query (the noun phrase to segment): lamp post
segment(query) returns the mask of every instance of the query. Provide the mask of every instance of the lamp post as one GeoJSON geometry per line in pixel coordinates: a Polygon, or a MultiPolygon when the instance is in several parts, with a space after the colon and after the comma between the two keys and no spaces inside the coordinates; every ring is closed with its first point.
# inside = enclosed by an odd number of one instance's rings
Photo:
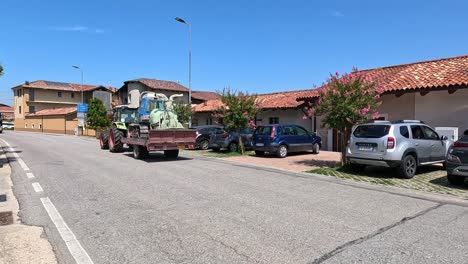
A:
{"type": "MultiPolygon", "coordinates": [[[[192,61],[191,57],[192,53],[192,28],[190,23],[188,23],[183,19],[179,17],[176,17],[175,20],[179,22],[187,25],[189,30],[189,88],[188,103],[190,107],[191,105],[191,96],[192,92],[191,81],[191,71],[192,65],[191,61],[192,61]]],[[[192,125],[192,118],[190,115],[189,122],[189,127],[193,126],[192,125]]]]}
{"type": "Polygon", "coordinates": [[[81,93],[81,103],[83,103],[83,70],[78,66],[74,66],[76,65],[72,66],[74,68],[80,70],[81,74],[81,83],[80,87],[81,93]]]}

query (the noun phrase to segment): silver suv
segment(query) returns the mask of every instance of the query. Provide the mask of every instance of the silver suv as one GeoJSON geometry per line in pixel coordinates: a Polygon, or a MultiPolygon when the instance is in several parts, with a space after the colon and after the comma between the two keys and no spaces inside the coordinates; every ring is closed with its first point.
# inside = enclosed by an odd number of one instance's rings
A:
{"type": "Polygon", "coordinates": [[[358,125],[353,129],[347,149],[347,157],[353,169],[359,170],[363,170],[367,165],[397,168],[401,176],[405,178],[410,178],[414,177],[418,166],[439,163],[444,163],[450,143],[446,136],[439,136],[435,130],[422,122],[417,120],[400,120],[395,122],[383,121],[376,121],[369,123],[358,125]]]}

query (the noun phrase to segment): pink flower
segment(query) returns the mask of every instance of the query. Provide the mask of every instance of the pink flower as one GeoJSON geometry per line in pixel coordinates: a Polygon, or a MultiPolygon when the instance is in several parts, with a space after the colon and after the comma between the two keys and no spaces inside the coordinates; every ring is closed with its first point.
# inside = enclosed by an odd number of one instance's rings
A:
{"type": "Polygon", "coordinates": [[[305,115],[301,118],[304,120],[308,119],[307,115],[305,115]]]}
{"type": "Polygon", "coordinates": [[[372,114],[372,119],[378,119],[380,116],[381,115],[377,112],[376,112],[372,114]]]}
{"type": "Polygon", "coordinates": [[[363,116],[364,116],[369,112],[370,108],[368,107],[364,107],[364,108],[360,110],[360,115],[363,116]]]}
{"type": "Polygon", "coordinates": [[[378,95],[377,93],[374,97],[374,99],[379,99],[380,97],[379,93],[378,95]]]}
{"type": "Polygon", "coordinates": [[[345,119],[350,123],[352,123],[352,120],[348,117],[345,119]]]}

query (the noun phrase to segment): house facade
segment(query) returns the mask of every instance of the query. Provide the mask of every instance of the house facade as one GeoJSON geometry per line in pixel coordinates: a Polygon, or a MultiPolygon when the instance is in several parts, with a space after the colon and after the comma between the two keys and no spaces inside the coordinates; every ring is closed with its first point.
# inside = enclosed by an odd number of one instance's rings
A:
{"type": "Polygon", "coordinates": [[[57,131],[57,133],[68,133],[69,128],[73,127],[72,132],[78,126],[78,122],[76,118],[76,105],[81,102],[81,94],[83,94],[83,102],[88,103],[93,98],[98,98],[102,100],[107,110],[111,110],[112,93],[109,89],[103,86],[87,85],[52,81],[48,81],[38,80],[40,81],[29,82],[13,87],[12,90],[14,94],[14,124],[16,130],[34,131],[38,132],[53,131],[57,131]],[[69,121],[69,123],[63,122],[39,122],[39,116],[62,116],[63,119],[69,121]]]}
{"type": "MultiPolygon", "coordinates": [[[[311,89],[306,90],[301,90],[284,92],[267,94],[262,94],[256,95],[257,101],[258,112],[255,118],[255,125],[278,124],[296,124],[302,126],[310,131],[316,131],[317,127],[316,120],[315,118],[304,118],[303,103],[297,100],[302,97],[314,95],[317,93],[311,89]]],[[[213,116],[214,112],[223,104],[219,98],[215,100],[209,100],[199,104],[193,108],[194,116],[192,122],[194,126],[201,125],[211,125],[223,123],[221,122],[223,121],[213,116]]]]}
{"type": "MultiPolygon", "coordinates": [[[[380,99],[382,103],[378,109],[381,119],[388,120],[399,120],[403,119],[420,120],[433,127],[438,131],[454,139],[463,133],[468,127],[468,55],[455,57],[379,68],[359,71],[371,80],[384,88],[384,92],[380,99]]],[[[323,138],[325,149],[338,151],[337,136],[335,131],[321,127],[317,133],[323,138]]],[[[308,97],[299,99],[305,101],[313,101],[315,96],[309,95],[308,97]]],[[[316,119],[320,122],[320,117],[316,119]]]]}
{"type": "Polygon", "coordinates": [[[0,104],[0,115],[1,119],[6,120],[13,120],[14,118],[14,108],[10,106],[4,104],[0,104]]]}

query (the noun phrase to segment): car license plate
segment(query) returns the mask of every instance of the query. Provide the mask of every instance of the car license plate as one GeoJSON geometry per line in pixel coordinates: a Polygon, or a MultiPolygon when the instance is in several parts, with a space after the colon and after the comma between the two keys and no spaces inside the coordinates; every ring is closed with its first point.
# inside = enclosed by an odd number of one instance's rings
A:
{"type": "Polygon", "coordinates": [[[256,146],[264,146],[264,143],[256,143],[256,146]]]}
{"type": "Polygon", "coordinates": [[[360,151],[369,151],[369,152],[374,150],[374,148],[370,146],[359,146],[358,149],[360,151]]]}
{"type": "Polygon", "coordinates": [[[180,149],[185,149],[185,145],[178,145],[177,148],[180,149]]]}

